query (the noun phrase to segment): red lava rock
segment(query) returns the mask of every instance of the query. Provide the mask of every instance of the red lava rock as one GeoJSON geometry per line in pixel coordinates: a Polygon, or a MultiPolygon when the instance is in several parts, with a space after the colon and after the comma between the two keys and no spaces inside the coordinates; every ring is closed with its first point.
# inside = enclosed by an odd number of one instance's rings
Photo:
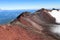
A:
{"type": "Polygon", "coordinates": [[[1,25],[0,28],[0,40],[49,40],[47,39],[52,40],[56,40],[54,38],[50,37],[47,35],[43,33],[39,33],[32,31],[28,29],[25,29],[21,26],[17,25],[1,25]],[[2,27],[5,26],[7,28],[2,27]]]}
{"type": "Polygon", "coordinates": [[[25,20],[23,19],[25,18],[20,18],[20,22],[25,25],[29,27],[31,27],[31,24],[25,20]]]}
{"type": "Polygon", "coordinates": [[[55,23],[55,18],[54,18],[47,12],[47,10],[43,9],[43,10],[39,10],[39,11],[35,12],[35,14],[32,14],[30,12],[24,12],[22,14],[17,17],[17,19],[11,22],[10,24],[6,24],[6,25],[0,25],[0,40],[58,40],[53,37],[51,35],[49,35],[47,31],[45,31],[44,27],[45,25],[44,24],[49,23],[49,24],[52,24],[53,23],[54,24],[55,23]],[[43,25],[44,25],[44,26],[43,25]]]}

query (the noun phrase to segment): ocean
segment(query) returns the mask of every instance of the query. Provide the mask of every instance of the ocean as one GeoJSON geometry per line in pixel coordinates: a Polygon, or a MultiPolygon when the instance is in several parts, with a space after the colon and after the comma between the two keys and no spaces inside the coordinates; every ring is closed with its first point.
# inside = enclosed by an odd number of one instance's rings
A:
{"type": "Polygon", "coordinates": [[[15,17],[18,17],[21,13],[26,11],[31,12],[32,12],[32,13],[36,11],[37,10],[0,10],[0,24],[5,24],[9,23],[14,20],[17,18],[15,17]]]}

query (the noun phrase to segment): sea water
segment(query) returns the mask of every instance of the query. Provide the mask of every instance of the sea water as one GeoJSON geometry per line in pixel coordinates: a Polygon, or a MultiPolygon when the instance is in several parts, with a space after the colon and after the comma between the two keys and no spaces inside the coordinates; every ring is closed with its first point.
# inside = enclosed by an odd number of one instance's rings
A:
{"type": "Polygon", "coordinates": [[[30,12],[34,12],[36,10],[0,10],[0,24],[4,24],[9,23],[12,21],[16,19],[16,17],[18,17],[21,13],[26,11],[30,12]]]}

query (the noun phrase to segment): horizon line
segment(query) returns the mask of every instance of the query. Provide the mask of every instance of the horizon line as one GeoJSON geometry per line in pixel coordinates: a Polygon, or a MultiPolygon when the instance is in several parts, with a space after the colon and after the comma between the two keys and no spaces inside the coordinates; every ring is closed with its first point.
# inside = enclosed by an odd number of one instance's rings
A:
{"type": "MultiPolygon", "coordinates": [[[[31,9],[4,9],[0,8],[0,10],[38,10],[43,8],[31,9]]],[[[54,9],[52,8],[44,8],[47,9],[54,9]]],[[[60,8],[54,8],[56,9],[60,9],[60,8]]]]}

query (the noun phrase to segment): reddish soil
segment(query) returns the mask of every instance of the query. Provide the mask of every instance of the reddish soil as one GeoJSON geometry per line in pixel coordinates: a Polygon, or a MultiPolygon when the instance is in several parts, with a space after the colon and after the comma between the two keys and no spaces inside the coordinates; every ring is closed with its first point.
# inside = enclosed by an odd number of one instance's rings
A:
{"type": "Polygon", "coordinates": [[[55,40],[55,39],[43,33],[39,33],[35,32],[25,29],[22,27],[18,25],[4,25],[0,26],[0,40],[49,40],[47,39],[51,40],[55,40]]]}

